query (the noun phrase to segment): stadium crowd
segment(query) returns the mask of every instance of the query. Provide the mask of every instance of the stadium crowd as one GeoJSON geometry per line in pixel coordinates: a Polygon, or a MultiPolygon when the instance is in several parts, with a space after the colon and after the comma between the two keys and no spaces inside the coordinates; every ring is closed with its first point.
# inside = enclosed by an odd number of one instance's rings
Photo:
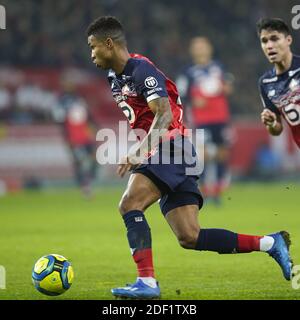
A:
{"type": "MultiPolygon", "coordinates": [[[[235,141],[235,148],[232,153],[232,162],[239,176],[241,172],[248,174],[253,162],[257,163],[255,171],[250,174],[261,176],[260,166],[265,170],[265,162],[270,163],[270,150],[257,147],[258,140],[264,143],[266,134],[259,120],[262,106],[257,88],[258,77],[270,67],[262,52],[256,31],[256,22],[260,17],[275,16],[283,18],[289,25],[292,18],[291,9],[295,3],[291,0],[285,1],[286,10],[282,10],[282,0],[251,1],[217,0],[208,1],[190,0],[186,6],[179,0],[154,0],[150,2],[145,0],[83,0],[71,1],[27,0],[21,3],[16,0],[2,0],[1,4],[6,8],[6,30],[0,30],[1,38],[0,63],[0,130],[3,134],[5,126],[24,124],[30,126],[34,124],[57,124],[53,111],[58,104],[58,100],[62,92],[61,80],[65,72],[76,87],[77,91],[86,101],[92,116],[99,127],[111,124],[122,116],[117,108],[112,108],[113,102],[106,79],[106,73],[94,67],[90,58],[90,52],[87,42],[86,29],[90,21],[102,15],[116,15],[125,26],[129,49],[147,56],[174,81],[192,63],[189,51],[189,45],[192,38],[196,36],[208,37],[214,49],[214,59],[221,61],[226,71],[232,75],[234,91],[229,97],[230,115],[239,133],[239,141],[235,141]],[[249,134],[251,132],[253,143],[249,145],[249,134]],[[257,133],[256,140],[253,134],[254,127],[257,133]]],[[[285,152],[286,157],[279,162],[288,165],[288,170],[300,167],[298,158],[293,149],[291,154],[285,152]]],[[[300,52],[300,42],[296,40],[292,47],[295,54],[300,52]]],[[[282,154],[282,140],[277,139],[279,148],[279,154],[282,154]]],[[[3,165],[2,173],[8,171],[3,165]]]]}
{"type": "MultiPolygon", "coordinates": [[[[187,50],[189,39],[197,34],[210,37],[215,48],[217,58],[221,58],[227,69],[234,74],[236,91],[240,94],[232,96],[231,107],[233,114],[244,115],[255,115],[262,109],[256,89],[257,77],[267,65],[260,50],[255,28],[256,21],[262,16],[275,15],[291,21],[290,10],[282,11],[282,4],[281,0],[251,1],[218,0],[204,1],[190,0],[188,5],[183,5],[180,0],[166,1],[154,0],[150,2],[139,0],[124,1],[118,0],[87,0],[43,1],[27,0],[21,4],[15,0],[5,0],[1,3],[6,7],[7,15],[7,30],[1,33],[1,43],[4,50],[0,50],[0,57],[1,65],[22,66],[48,66],[57,68],[71,66],[83,67],[95,71],[90,61],[85,32],[88,22],[100,15],[107,14],[116,15],[126,27],[129,45],[132,50],[147,55],[172,78],[176,77],[181,70],[189,61],[187,50]]],[[[293,1],[287,0],[284,6],[292,8],[293,1]]]]}

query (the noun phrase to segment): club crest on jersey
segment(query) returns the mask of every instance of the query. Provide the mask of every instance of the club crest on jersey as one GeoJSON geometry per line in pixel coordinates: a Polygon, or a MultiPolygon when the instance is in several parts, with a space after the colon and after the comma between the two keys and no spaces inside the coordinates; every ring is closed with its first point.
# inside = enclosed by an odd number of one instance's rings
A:
{"type": "Polygon", "coordinates": [[[158,83],[156,79],[157,78],[152,77],[154,76],[150,76],[146,78],[144,82],[145,86],[150,89],[157,87],[158,83]]]}

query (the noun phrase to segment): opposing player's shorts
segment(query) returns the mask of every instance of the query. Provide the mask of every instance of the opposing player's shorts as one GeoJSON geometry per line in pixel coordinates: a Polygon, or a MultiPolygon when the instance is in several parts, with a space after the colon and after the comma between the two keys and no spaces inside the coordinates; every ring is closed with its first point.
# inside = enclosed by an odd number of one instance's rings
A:
{"type": "Polygon", "coordinates": [[[229,128],[227,123],[220,123],[216,124],[212,124],[202,125],[197,128],[202,129],[204,129],[204,135],[205,143],[212,143],[219,146],[223,145],[225,146],[230,144],[230,141],[229,128]]]}
{"type": "Polygon", "coordinates": [[[133,170],[133,173],[140,173],[148,177],[159,189],[162,195],[160,202],[160,207],[163,214],[165,215],[171,210],[181,206],[194,204],[199,206],[199,210],[203,204],[203,199],[198,187],[197,181],[201,172],[200,169],[200,165],[193,145],[187,137],[177,136],[174,140],[162,142],[157,149],[157,152],[137,168],[133,170]]]}

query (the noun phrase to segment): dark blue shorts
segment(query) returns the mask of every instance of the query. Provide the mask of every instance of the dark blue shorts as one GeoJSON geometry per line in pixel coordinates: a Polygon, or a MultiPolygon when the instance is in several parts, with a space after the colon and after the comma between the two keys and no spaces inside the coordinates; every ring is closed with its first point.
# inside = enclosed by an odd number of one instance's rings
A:
{"type": "Polygon", "coordinates": [[[137,168],[133,170],[133,173],[139,173],[146,176],[157,186],[161,193],[160,206],[162,213],[165,215],[171,210],[181,206],[194,204],[199,206],[199,210],[203,204],[203,199],[198,187],[197,181],[200,173],[197,167],[197,156],[194,147],[188,138],[182,138],[181,136],[171,141],[171,146],[166,149],[164,143],[160,144],[158,152],[145,162],[137,168]],[[163,161],[164,156],[168,156],[170,164],[163,161]],[[180,155],[182,160],[180,161],[180,155]]]}

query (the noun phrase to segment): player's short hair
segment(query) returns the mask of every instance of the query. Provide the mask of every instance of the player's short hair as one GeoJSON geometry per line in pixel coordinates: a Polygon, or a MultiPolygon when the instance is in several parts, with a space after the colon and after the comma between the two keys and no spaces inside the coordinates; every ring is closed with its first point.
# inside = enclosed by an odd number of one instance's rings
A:
{"type": "Polygon", "coordinates": [[[286,35],[291,35],[291,32],[289,27],[282,19],[278,18],[263,18],[259,20],[256,25],[258,35],[260,35],[263,29],[264,30],[277,31],[286,35]]]}
{"type": "Polygon", "coordinates": [[[111,38],[111,39],[124,45],[126,45],[126,40],[124,30],[122,25],[119,20],[115,17],[111,16],[102,16],[93,21],[88,27],[86,31],[87,35],[87,36],[94,35],[98,40],[102,39],[111,38]]]}

